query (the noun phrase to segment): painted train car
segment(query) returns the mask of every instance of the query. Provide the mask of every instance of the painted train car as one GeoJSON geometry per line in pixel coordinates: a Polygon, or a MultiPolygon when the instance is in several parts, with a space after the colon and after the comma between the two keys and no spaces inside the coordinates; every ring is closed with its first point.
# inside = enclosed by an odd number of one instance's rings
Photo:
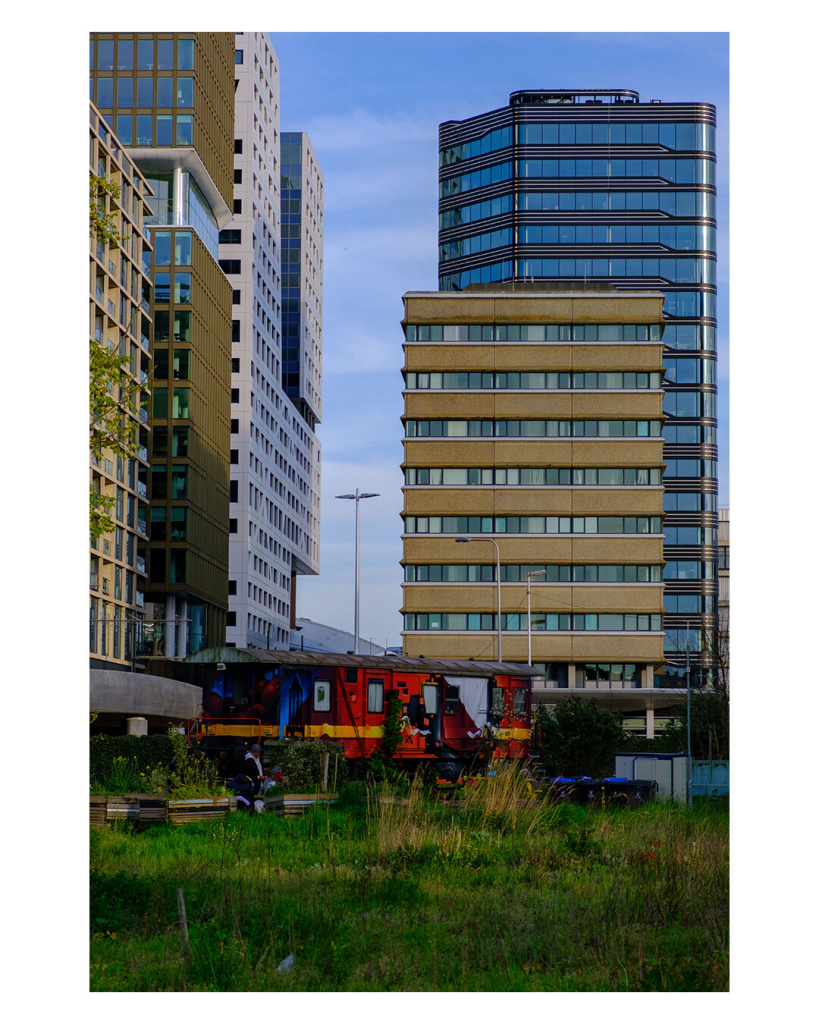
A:
{"type": "Polygon", "coordinates": [[[380,745],[391,694],[400,698],[402,737],[395,756],[406,770],[422,762],[436,762],[440,778],[455,782],[464,768],[471,771],[493,759],[528,757],[531,734],[531,669],[521,665],[491,662],[430,660],[415,658],[221,648],[203,651],[184,659],[189,681],[203,686],[202,716],[189,724],[189,735],[213,750],[278,738],[330,739],[342,742],[347,758],[369,758],[380,745]]]}

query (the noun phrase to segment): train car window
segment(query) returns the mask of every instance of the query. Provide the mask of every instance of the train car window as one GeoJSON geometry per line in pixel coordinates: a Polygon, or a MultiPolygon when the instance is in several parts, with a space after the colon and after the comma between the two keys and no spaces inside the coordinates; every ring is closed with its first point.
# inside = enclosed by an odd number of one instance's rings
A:
{"type": "Polygon", "coordinates": [[[456,685],[446,684],[445,714],[450,715],[458,714],[460,709],[460,688],[456,685]]]}
{"type": "Polygon", "coordinates": [[[512,711],[513,715],[518,716],[526,715],[526,689],[519,687],[515,687],[513,690],[513,702],[512,711]]]}
{"type": "Polygon", "coordinates": [[[349,684],[353,684],[357,683],[358,675],[358,669],[349,667],[346,670],[345,682],[349,684]]]}
{"type": "Polygon", "coordinates": [[[331,707],[330,686],[330,682],[326,680],[317,679],[314,684],[314,691],[313,710],[320,712],[329,712],[331,707]]]}
{"type": "Polygon", "coordinates": [[[248,693],[248,683],[246,678],[234,674],[232,690],[232,701],[235,706],[242,706],[249,704],[248,693]]]}
{"type": "Polygon", "coordinates": [[[436,714],[438,711],[438,687],[433,684],[424,684],[423,690],[423,694],[425,710],[427,714],[436,714]]]}
{"type": "Polygon", "coordinates": [[[383,704],[384,684],[383,680],[368,680],[368,694],[367,711],[373,713],[379,713],[383,712],[383,704]]]}
{"type": "Polygon", "coordinates": [[[505,701],[503,688],[499,686],[491,686],[491,714],[498,717],[503,715],[505,708],[505,701]]]}

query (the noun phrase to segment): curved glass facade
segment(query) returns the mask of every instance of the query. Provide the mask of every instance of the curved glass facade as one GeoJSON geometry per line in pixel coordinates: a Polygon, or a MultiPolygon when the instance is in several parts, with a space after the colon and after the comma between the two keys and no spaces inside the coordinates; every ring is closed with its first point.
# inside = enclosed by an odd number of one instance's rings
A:
{"type": "MultiPolygon", "coordinates": [[[[712,622],[716,548],[712,543],[716,523],[716,189],[716,110],[707,103],[641,103],[636,93],[605,94],[600,102],[586,102],[592,93],[561,93],[558,100],[525,92],[513,94],[508,106],[466,120],[445,122],[439,129],[439,289],[455,291],[513,281],[552,282],[569,290],[608,283],[616,289],[652,288],[664,293],[664,415],[664,480],[669,501],[665,524],[665,556],[670,566],[696,566],[696,576],[681,570],[666,575],[668,594],[666,624],[672,633],[690,622],[692,648],[712,622]],[[696,511],[676,500],[698,496],[696,511]],[[683,593],[686,621],[675,620],[683,593]],[[687,599],[698,585],[697,602],[687,599]]],[[[697,682],[707,680],[706,654],[692,653],[692,678],[697,682]]],[[[673,644],[666,654],[671,672],[684,663],[685,655],[673,644]]]]}

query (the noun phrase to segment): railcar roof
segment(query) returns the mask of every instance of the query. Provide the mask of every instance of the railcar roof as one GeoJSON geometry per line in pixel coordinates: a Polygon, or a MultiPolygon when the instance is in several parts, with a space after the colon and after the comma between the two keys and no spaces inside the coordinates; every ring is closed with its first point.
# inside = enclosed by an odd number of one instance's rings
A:
{"type": "Polygon", "coordinates": [[[486,661],[432,659],[395,656],[363,655],[276,650],[227,648],[208,648],[180,660],[184,664],[218,664],[257,663],[298,666],[328,666],[358,668],[375,670],[468,676],[485,676],[499,674],[525,676],[538,675],[538,670],[524,664],[486,661]]]}

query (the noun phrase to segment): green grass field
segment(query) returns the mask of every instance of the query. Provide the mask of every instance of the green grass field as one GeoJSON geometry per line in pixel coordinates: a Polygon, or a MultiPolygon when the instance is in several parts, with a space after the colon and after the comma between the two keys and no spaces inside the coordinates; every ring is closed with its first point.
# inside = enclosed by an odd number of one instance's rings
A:
{"type": "Polygon", "coordinates": [[[347,786],[338,804],[295,818],[233,815],[225,821],[179,827],[117,825],[91,834],[91,990],[109,991],[728,991],[728,808],[725,800],[702,801],[690,809],[656,802],[635,810],[593,810],[526,799],[514,778],[500,779],[493,786],[452,803],[429,799],[417,785],[396,794],[347,786]],[[189,925],[190,967],[184,961],[176,893],[183,888],[189,925]],[[293,953],[293,970],[279,973],[278,964],[293,953]]]}

